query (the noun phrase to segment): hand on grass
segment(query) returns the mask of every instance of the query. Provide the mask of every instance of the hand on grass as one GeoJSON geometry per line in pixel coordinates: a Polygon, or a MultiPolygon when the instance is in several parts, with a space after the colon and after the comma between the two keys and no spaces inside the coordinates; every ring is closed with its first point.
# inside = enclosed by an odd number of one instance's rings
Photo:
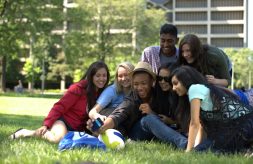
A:
{"type": "Polygon", "coordinates": [[[41,136],[44,135],[47,131],[48,127],[47,129],[47,126],[43,126],[39,128],[35,131],[35,135],[37,136],[41,136]]]}
{"type": "Polygon", "coordinates": [[[185,152],[187,153],[191,151],[192,150],[186,149],[185,152]]]}

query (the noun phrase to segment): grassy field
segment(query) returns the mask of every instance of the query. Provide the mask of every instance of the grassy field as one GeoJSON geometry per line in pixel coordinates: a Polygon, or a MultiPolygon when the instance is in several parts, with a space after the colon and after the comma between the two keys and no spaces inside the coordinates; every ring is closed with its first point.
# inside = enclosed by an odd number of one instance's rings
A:
{"type": "Polygon", "coordinates": [[[242,154],[232,155],[217,155],[210,153],[186,153],[175,149],[171,146],[163,143],[153,142],[141,142],[127,143],[125,148],[119,151],[113,150],[105,150],[107,151],[86,148],[66,151],[62,152],[58,152],[58,145],[50,143],[41,139],[33,138],[18,139],[13,141],[8,139],[8,137],[12,132],[21,127],[30,129],[34,129],[41,126],[44,117],[52,106],[57,100],[52,98],[44,98],[10,97],[0,96],[0,163],[33,163],[50,163],[54,164],[71,163],[77,164],[86,163],[128,163],[135,163],[140,164],[145,163],[149,164],[158,163],[195,163],[193,164],[224,163],[233,164],[244,163],[253,164],[253,158],[245,158],[242,154]]]}

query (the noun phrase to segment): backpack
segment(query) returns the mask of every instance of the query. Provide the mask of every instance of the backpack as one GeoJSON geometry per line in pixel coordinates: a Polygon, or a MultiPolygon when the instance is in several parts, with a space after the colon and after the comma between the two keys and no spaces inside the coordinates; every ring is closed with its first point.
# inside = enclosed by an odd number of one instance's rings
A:
{"type": "Polygon", "coordinates": [[[106,148],[105,144],[102,142],[96,137],[90,135],[84,132],[73,131],[69,131],[61,140],[59,143],[58,148],[59,151],[62,151],[70,149],[81,148],[85,147],[88,148],[101,148],[105,150],[106,148]]]}

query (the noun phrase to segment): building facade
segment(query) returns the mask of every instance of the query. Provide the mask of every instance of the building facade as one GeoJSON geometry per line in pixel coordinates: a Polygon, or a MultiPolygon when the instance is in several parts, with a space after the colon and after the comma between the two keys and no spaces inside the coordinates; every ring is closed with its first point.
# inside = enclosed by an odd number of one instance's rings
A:
{"type": "Polygon", "coordinates": [[[153,7],[165,9],[167,14],[166,17],[168,23],[172,23],[178,27],[179,37],[183,36],[185,34],[190,33],[194,33],[198,35],[201,39],[203,43],[211,44],[222,48],[226,48],[230,47],[237,48],[248,47],[248,9],[248,0],[147,0],[147,7],[153,7]]]}

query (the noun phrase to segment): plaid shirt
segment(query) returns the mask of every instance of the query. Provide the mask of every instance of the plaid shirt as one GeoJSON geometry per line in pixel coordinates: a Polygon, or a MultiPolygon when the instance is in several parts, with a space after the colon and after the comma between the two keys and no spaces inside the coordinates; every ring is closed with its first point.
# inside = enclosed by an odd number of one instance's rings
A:
{"type": "MultiPolygon", "coordinates": [[[[157,75],[159,67],[161,66],[160,55],[160,50],[161,50],[160,46],[151,46],[146,48],[145,48],[143,52],[141,57],[141,61],[143,61],[149,63],[152,67],[153,70],[157,75]]],[[[176,51],[176,56],[178,56],[178,48],[176,51]]]]}

